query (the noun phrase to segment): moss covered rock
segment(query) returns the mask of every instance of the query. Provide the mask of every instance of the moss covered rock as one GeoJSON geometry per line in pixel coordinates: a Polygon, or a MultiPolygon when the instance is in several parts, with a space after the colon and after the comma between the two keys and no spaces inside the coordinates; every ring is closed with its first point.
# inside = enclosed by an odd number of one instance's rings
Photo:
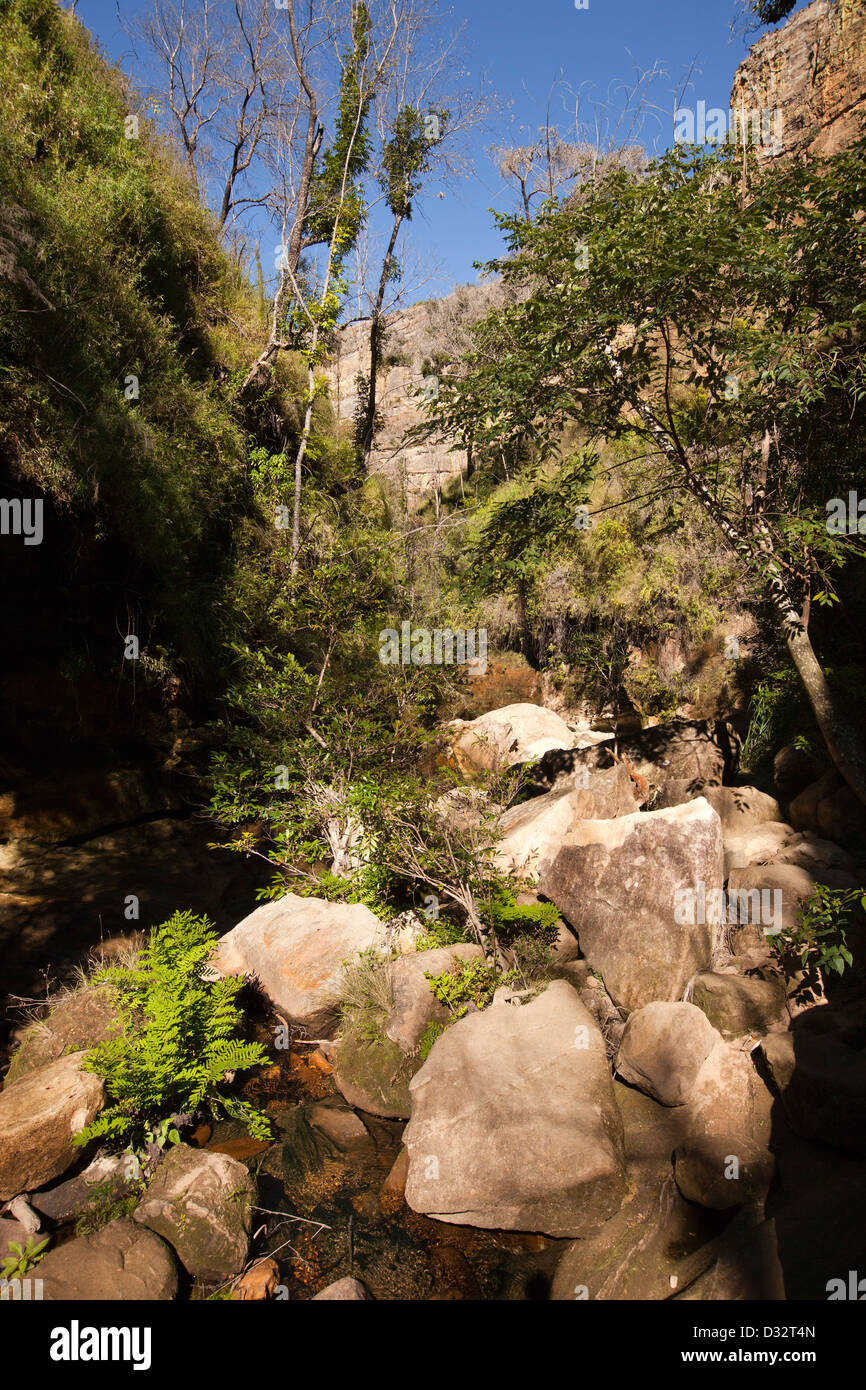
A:
{"type": "Polygon", "coordinates": [[[225,1154],[196,1150],[181,1144],[172,1149],[161,1162],[132,1218],[163,1237],[175,1250],[184,1267],[193,1275],[204,1280],[217,1282],[238,1274],[246,1263],[250,1241],[251,1215],[256,1193],[256,1183],[243,1164],[225,1154]]]}

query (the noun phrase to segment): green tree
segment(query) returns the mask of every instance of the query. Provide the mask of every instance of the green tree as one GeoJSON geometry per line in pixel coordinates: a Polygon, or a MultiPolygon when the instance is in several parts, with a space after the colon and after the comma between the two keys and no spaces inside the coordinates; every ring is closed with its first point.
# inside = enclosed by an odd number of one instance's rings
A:
{"type": "Polygon", "coordinates": [[[796,8],[797,0],[750,0],[750,7],[762,25],[770,25],[778,23],[789,15],[796,8]]]}
{"type": "Polygon", "coordinates": [[[370,369],[364,385],[358,431],[358,440],[365,465],[371,452],[375,436],[378,374],[382,363],[384,338],[383,307],[387,286],[395,271],[395,250],[402,225],[412,218],[413,201],[422,187],[424,175],[430,166],[431,146],[443,139],[447,112],[432,113],[436,120],[431,128],[439,132],[435,141],[425,134],[431,127],[428,118],[410,106],[405,106],[398,112],[389,136],[384,143],[380,179],[386,203],[392,218],[390,236],[383,260],[371,313],[369,335],[370,369]]]}
{"type": "Polygon", "coordinates": [[[475,345],[462,370],[444,382],[433,410],[443,430],[465,443],[508,448],[532,431],[541,450],[554,445],[566,423],[577,421],[597,438],[633,433],[643,440],[660,489],[672,488],[689,495],[719,531],[763,597],[800,676],[831,757],[858,797],[866,803],[866,756],[861,739],[839,708],[808,636],[811,604],[834,603],[833,572],[858,549],[858,537],[829,533],[826,504],[855,485],[866,435],[866,376],[861,352],[866,321],[866,267],[862,210],[866,185],[865,140],[834,160],[759,172],[748,154],[674,148],[641,175],[618,169],[583,191],[579,204],[551,206],[534,221],[500,215],[509,254],[486,266],[520,291],[520,301],[492,313],[475,328],[475,345]]]}

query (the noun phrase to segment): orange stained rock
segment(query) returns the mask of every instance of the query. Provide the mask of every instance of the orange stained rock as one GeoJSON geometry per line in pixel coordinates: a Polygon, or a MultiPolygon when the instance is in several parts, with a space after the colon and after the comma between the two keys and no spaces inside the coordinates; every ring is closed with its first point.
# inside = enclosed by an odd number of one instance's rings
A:
{"type": "Polygon", "coordinates": [[[235,1283],[233,1289],[235,1299],[260,1301],[272,1298],[279,1283],[279,1269],[277,1264],[271,1257],[259,1261],[243,1273],[235,1283]]]}

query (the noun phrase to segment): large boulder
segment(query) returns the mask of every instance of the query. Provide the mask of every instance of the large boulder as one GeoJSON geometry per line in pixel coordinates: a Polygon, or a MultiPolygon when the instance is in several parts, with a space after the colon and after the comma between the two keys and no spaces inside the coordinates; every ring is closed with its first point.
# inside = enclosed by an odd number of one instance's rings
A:
{"type": "Polygon", "coordinates": [[[534,796],[586,787],[591,774],[607,770],[616,766],[616,760],[612,751],[615,746],[614,735],[599,735],[603,741],[595,745],[585,746],[580,738],[574,747],[551,750],[544,754],[525,773],[527,790],[534,796]]]}
{"type": "Polygon", "coordinates": [[[687,1272],[681,1282],[682,1288],[672,1296],[677,1300],[709,1302],[722,1301],[746,1301],[750,1302],[781,1301],[786,1299],[786,1280],[790,1277],[780,1258],[783,1250],[773,1219],[757,1222],[757,1209],[750,1203],[739,1214],[744,1220],[734,1219],[722,1234],[684,1262],[687,1272]]]}
{"type": "Polygon", "coordinates": [[[625,1192],[621,1127],[602,1035],[572,987],[558,980],[527,1006],[491,1009],[462,1018],[437,1040],[426,1063],[412,1080],[412,1118],[403,1135],[410,1159],[405,1199],[413,1209],[446,1222],[488,1228],[543,1232],[553,1236],[583,1235],[617,1211],[625,1192]]]}
{"type": "Polygon", "coordinates": [[[470,721],[458,719],[449,723],[453,756],[461,774],[468,776],[484,771],[496,770],[530,762],[552,749],[566,749],[575,746],[576,736],[561,717],[545,707],[527,703],[518,703],[490,711],[470,721]]]}
{"type": "Polygon", "coordinates": [[[334,1060],[333,1078],[338,1089],[350,1106],[383,1119],[406,1119],[411,1111],[410,1082],[420,1063],[418,1058],[407,1055],[398,1044],[383,1035],[381,1039],[362,1041],[355,1036],[339,1038],[334,1060]]]}
{"type": "Polygon", "coordinates": [[[38,1212],[55,1222],[67,1221],[88,1207],[95,1199],[118,1198],[127,1186],[131,1176],[129,1154],[101,1154],[79,1173],[45,1190],[32,1193],[30,1197],[30,1205],[38,1212]]]}
{"type": "Polygon", "coordinates": [[[760,826],[783,820],[779,803],[772,797],[751,786],[714,786],[708,788],[703,794],[719,815],[722,823],[723,835],[726,841],[731,836],[739,836],[760,826]]]}
{"type": "Polygon", "coordinates": [[[596,1301],[661,1301],[669,1298],[680,1267],[679,1248],[693,1243],[694,1210],[686,1205],[669,1175],[662,1183],[644,1186],[629,1194],[620,1210],[588,1237],[571,1242],[561,1254],[551,1286],[550,1298],[555,1301],[591,1300],[596,1301]]]}
{"type": "Polygon", "coordinates": [[[771,936],[781,930],[793,930],[797,925],[801,903],[814,892],[815,880],[808,871],[791,864],[766,863],[758,865],[731,868],[728,877],[728,921],[733,919],[759,926],[764,936],[771,936]]]}
{"type": "Polygon", "coordinates": [[[47,1254],[38,1266],[37,1275],[43,1282],[43,1299],[57,1301],[153,1301],[174,1299],[178,1288],[177,1268],[169,1246],[153,1232],[123,1219],[113,1221],[95,1233],[73,1239],[47,1254]]]}
{"type": "Polygon", "coordinates": [[[602,977],[615,1003],[632,1011],[657,1000],[680,1000],[691,977],[712,965],[719,925],[723,872],[723,850],[720,818],[703,797],[680,806],[648,813],[636,813],[613,820],[579,822],[563,841],[556,854],[540,866],[539,890],[556,904],[577,933],[583,954],[602,977]]]}
{"type": "Polygon", "coordinates": [[[243,1164],[226,1154],[203,1151],[181,1144],[171,1149],[161,1161],[132,1219],[166,1239],[175,1250],[184,1266],[193,1276],[207,1281],[218,1282],[238,1274],[246,1263],[250,1244],[251,1215],[256,1193],[255,1181],[243,1164]]]}
{"type": "Polygon", "coordinates": [[[851,855],[839,845],[809,832],[794,832],[787,838],[783,846],[774,859],[775,863],[787,863],[804,869],[820,881],[828,881],[821,876],[826,874],[826,870],[836,870],[856,876],[855,863],[851,855]]]}
{"type": "MultiPolygon", "coordinates": [[[[730,838],[744,835],[762,825],[783,820],[779,805],[773,797],[751,786],[726,786],[709,784],[699,779],[672,779],[666,783],[654,802],[656,809],[681,804],[702,795],[710,803],[720,816],[726,849],[730,838]]],[[[793,834],[792,828],[788,825],[786,834],[793,834]]]]}
{"type": "Polygon", "coordinates": [[[46,1017],[27,1027],[12,1058],[6,1078],[7,1085],[17,1081],[35,1069],[57,1060],[65,1054],[90,1049],[108,1037],[116,1022],[115,1009],[106,990],[98,988],[82,987],[65,995],[53,1004],[46,1017]]]}
{"type": "Polygon", "coordinates": [[[645,1188],[657,1189],[660,1184],[672,1175],[672,1155],[675,1149],[688,1135],[688,1114],[686,1106],[665,1106],[634,1087],[616,1079],[614,1085],[614,1092],[623,1125],[626,1170],[630,1191],[645,1188]]]}
{"type": "Polygon", "coordinates": [[[339,997],[343,963],[363,951],[384,946],[383,924],[366,906],[344,904],[289,894],[257,909],[220,939],[211,966],[222,975],[241,974],[255,978],[276,1009],[290,1022],[304,1026],[315,1037],[332,1037],[336,1027],[336,1003],[339,997]]]}
{"type": "Polygon", "coordinates": [[[831,769],[816,782],[806,787],[789,805],[789,819],[796,829],[807,831],[835,842],[859,847],[866,836],[866,811],[836,769],[831,769]]]}
{"type": "Polygon", "coordinates": [[[586,775],[586,786],[539,796],[509,809],[500,819],[502,838],[497,847],[496,860],[501,870],[516,877],[537,880],[539,863],[553,854],[563,839],[578,821],[586,819],[605,820],[636,812],[639,801],[639,792],[624,766],[618,763],[608,770],[586,775]]]}
{"type": "Polygon", "coordinates": [[[750,1202],[761,1202],[766,1195],[773,1177],[775,1166],[773,1156],[765,1146],[743,1145],[740,1136],[704,1135],[691,1138],[678,1147],[674,1155],[676,1183],[683,1196],[689,1201],[714,1210],[725,1210],[750,1202]]]}
{"type": "Polygon", "coordinates": [[[312,1106],[307,1113],[307,1119],[310,1126],[321,1134],[336,1150],[356,1157],[375,1156],[376,1146],[373,1137],[356,1112],[333,1097],[312,1106]]]}
{"type": "Polygon", "coordinates": [[[771,1141],[771,1117],[773,1097],[756,1070],[749,1052],[720,1040],[702,1065],[688,1100],[682,1112],[686,1136],[692,1140],[700,1136],[722,1136],[733,1145],[731,1152],[744,1155],[768,1149],[771,1141]]]}
{"type": "Polygon", "coordinates": [[[681,1002],[655,1002],[646,1005],[631,1014],[626,1024],[616,1057],[616,1071],[620,1077],[666,1106],[681,1106],[689,1099],[701,1067],[718,1041],[718,1034],[703,1012],[692,1004],[681,1002]]]}
{"type": "Polygon", "coordinates": [[[5,1088],[0,1096],[0,1200],[8,1200],[20,1193],[44,1186],[65,1172],[81,1155],[81,1149],[72,1145],[73,1136],[95,1118],[103,1104],[103,1083],[96,1075],[80,1070],[86,1052],[77,1052],[28,1073],[21,1079],[5,1088]]]}
{"type": "Polygon", "coordinates": [[[726,868],[729,873],[732,868],[748,867],[757,864],[763,864],[775,860],[782,848],[795,833],[792,827],[783,822],[773,821],[761,825],[755,826],[736,834],[728,834],[724,836],[726,856],[726,868]]]}
{"type": "Polygon", "coordinates": [[[733,771],[737,761],[736,741],[729,726],[722,721],[700,720],[696,721],[673,721],[643,729],[639,734],[617,740],[617,753],[629,762],[635,772],[647,779],[651,785],[659,788],[669,783],[676,783],[683,789],[692,789],[702,796],[704,788],[721,784],[725,775],[733,771]]]}
{"type": "Polygon", "coordinates": [[[702,972],[695,978],[692,991],[692,1001],[718,1032],[726,1039],[738,1038],[752,1032],[766,1034],[776,1024],[787,1020],[785,986],[780,980],[764,979],[756,975],[742,975],[734,973],[702,972]]]}
{"type": "Polygon", "coordinates": [[[454,945],[404,956],[392,963],[391,976],[394,1006],[384,1030],[386,1035],[407,1054],[414,1052],[429,1024],[433,1022],[447,1022],[450,1013],[432,992],[428,976],[456,973],[460,962],[483,958],[481,947],[472,943],[459,943],[454,945]]]}

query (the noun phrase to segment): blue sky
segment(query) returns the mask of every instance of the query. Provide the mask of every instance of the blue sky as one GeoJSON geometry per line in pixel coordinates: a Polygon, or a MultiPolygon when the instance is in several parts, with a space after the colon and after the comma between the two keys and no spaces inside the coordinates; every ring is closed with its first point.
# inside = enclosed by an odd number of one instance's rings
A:
{"type": "MultiPolygon", "coordinates": [[[[565,86],[584,92],[583,101],[617,101],[617,91],[633,82],[635,74],[658,65],[667,73],[656,80],[652,97],[669,114],[646,122],[645,141],[658,140],[660,148],[671,142],[674,97],[691,75],[691,86],[679,104],[693,107],[698,100],[727,109],[733,73],[759,34],[731,33],[740,0],[590,0],[588,9],[578,10],[572,0],[457,0],[450,7],[455,25],[465,24],[464,38],[473,77],[484,75],[506,106],[491,129],[472,140],[476,174],[438,196],[442,185],[431,185],[430,195],[418,204],[411,229],[413,255],[427,264],[427,282],[408,297],[423,298],[448,292],[455,284],[477,279],[471,263],[500,253],[503,245],[488,208],[505,210],[513,204],[485,150],[493,143],[528,144],[544,120],[548,96],[558,78],[563,83],[553,101],[552,120],[566,131],[573,121],[564,107],[565,86]]],[[[114,0],[78,0],[77,15],[112,59],[121,60],[129,45],[117,23],[114,0]]]]}

